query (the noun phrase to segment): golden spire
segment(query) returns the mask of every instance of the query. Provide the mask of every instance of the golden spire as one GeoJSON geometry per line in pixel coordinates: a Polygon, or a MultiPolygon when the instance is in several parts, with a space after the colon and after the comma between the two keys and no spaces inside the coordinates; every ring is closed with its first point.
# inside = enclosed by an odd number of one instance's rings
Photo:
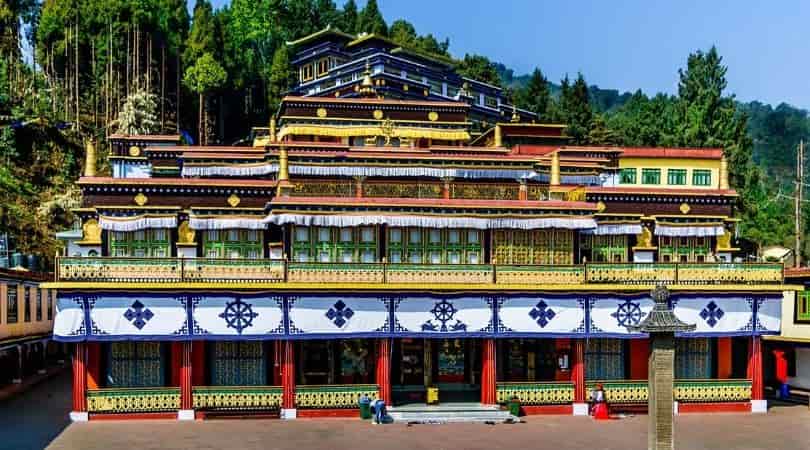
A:
{"type": "Polygon", "coordinates": [[[359,91],[360,97],[372,97],[376,96],[376,90],[373,83],[371,76],[371,72],[369,60],[370,59],[366,59],[366,65],[359,91]]]}

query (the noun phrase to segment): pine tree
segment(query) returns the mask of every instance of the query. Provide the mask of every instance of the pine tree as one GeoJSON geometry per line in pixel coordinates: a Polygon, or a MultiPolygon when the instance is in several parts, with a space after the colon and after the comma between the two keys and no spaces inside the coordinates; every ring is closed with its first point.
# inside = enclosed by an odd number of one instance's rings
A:
{"type": "Polygon", "coordinates": [[[340,26],[341,30],[347,33],[357,33],[358,13],[357,6],[354,0],[347,0],[342,9],[341,25],[340,26]]]}
{"type": "Polygon", "coordinates": [[[277,110],[283,97],[289,90],[292,86],[295,80],[295,74],[292,66],[290,62],[287,46],[283,45],[278,48],[274,54],[273,59],[268,78],[268,100],[271,114],[277,110]]]}
{"type": "Polygon", "coordinates": [[[560,113],[564,122],[567,126],[567,134],[571,137],[574,144],[580,145],[588,143],[588,134],[593,117],[593,113],[590,106],[588,88],[586,83],[582,74],[580,72],[572,87],[567,76],[563,79],[560,102],[560,113]]]}
{"type": "Polygon", "coordinates": [[[549,122],[553,120],[551,116],[553,99],[550,92],[548,81],[543,74],[540,69],[536,68],[533,73],[525,89],[518,93],[517,97],[521,107],[525,108],[537,114],[539,122],[549,122]]]}
{"type": "Polygon", "coordinates": [[[380,11],[376,0],[368,0],[365,6],[359,14],[357,28],[356,30],[358,33],[363,32],[384,36],[388,36],[388,27],[380,11]]]}

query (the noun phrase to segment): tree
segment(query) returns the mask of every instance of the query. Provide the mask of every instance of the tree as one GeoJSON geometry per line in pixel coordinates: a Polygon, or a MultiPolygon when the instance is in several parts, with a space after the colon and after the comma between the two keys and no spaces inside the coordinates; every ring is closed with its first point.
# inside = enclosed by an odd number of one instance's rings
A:
{"type": "Polygon", "coordinates": [[[271,114],[279,108],[282,97],[290,90],[295,80],[295,73],[291,64],[288,53],[287,46],[282,45],[276,51],[273,57],[273,60],[268,79],[268,98],[271,114]]]}
{"type": "Polygon", "coordinates": [[[349,33],[357,33],[358,13],[357,6],[354,0],[347,0],[342,9],[340,27],[342,31],[349,33]]]}
{"type": "Polygon", "coordinates": [[[571,137],[574,144],[580,145],[588,143],[588,134],[593,116],[589,101],[588,88],[583,76],[580,72],[572,87],[567,76],[562,80],[561,86],[560,107],[560,115],[563,121],[567,126],[567,134],[571,137]]]}
{"type": "Polygon", "coordinates": [[[227,79],[227,74],[220,64],[218,63],[210,53],[206,53],[196,61],[193,66],[187,69],[184,78],[184,83],[199,96],[199,135],[200,145],[207,145],[207,128],[204,124],[207,116],[206,97],[210,92],[222,86],[227,79]]]}
{"type": "Polygon", "coordinates": [[[464,58],[459,64],[456,71],[461,75],[468,78],[500,87],[501,83],[500,77],[494,63],[484,56],[472,54],[465,54],[464,58]]]}
{"type": "Polygon", "coordinates": [[[368,0],[365,6],[361,11],[358,17],[356,31],[359,33],[364,32],[384,36],[388,36],[388,27],[380,11],[376,0],[368,0]]]}
{"type": "Polygon", "coordinates": [[[543,74],[540,69],[536,68],[533,73],[525,89],[519,90],[516,95],[516,100],[519,106],[536,113],[540,122],[548,122],[553,121],[552,112],[554,100],[551,95],[548,81],[543,74]]]}
{"type": "Polygon", "coordinates": [[[114,124],[117,133],[130,135],[153,134],[160,132],[160,123],[157,111],[157,97],[153,94],[149,93],[144,90],[139,90],[128,96],[114,124]]]}

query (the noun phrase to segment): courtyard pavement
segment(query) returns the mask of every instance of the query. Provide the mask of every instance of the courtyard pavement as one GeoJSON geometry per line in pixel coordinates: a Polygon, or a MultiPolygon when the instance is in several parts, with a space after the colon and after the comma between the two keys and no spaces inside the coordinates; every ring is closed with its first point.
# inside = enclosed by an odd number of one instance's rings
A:
{"type": "MultiPolygon", "coordinates": [[[[588,418],[564,416],[534,416],[526,418],[526,423],[510,425],[458,424],[408,426],[404,424],[373,426],[364,421],[343,419],[301,419],[287,422],[278,420],[217,420],[180,423],[175,421],[131,421],[76,423],[70,426],[47,447],[53,450],[78,449],[139,449],[276,449],[305,450],[314,449],[337,450],[411,450],[574,449],[646,449],[647,416],[641,415],[604,422],[596,422],[588,418]]],[[[737,450],[810,449],[810,435],[806,432],[810,419],[810,412],[806,406],[774,406],[767,415],[731,414],[693,414],[678,416],[676,420],[676,449],[737,450]]]]}

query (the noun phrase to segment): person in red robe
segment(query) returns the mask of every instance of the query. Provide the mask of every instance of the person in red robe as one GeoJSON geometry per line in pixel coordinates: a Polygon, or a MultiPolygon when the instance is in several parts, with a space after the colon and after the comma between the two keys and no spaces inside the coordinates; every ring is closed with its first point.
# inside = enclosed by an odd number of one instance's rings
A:
{"type": "Polygon", "coordinates": [[[610,419],[609,411],[603,386],[601,383],[597,383],[594,389],[591,393],[592,407],[591,412],[595,420],[603,420],[610,419]]]}

